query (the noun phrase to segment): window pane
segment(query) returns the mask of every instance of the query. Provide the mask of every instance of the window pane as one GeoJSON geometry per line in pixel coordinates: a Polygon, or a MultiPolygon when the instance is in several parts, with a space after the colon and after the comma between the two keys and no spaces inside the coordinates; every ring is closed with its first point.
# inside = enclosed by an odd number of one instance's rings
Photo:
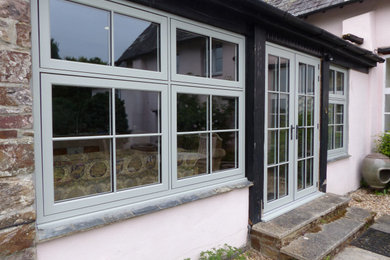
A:
{"type": "Polygon", "coordinates": [[[298,92],[304,94],[302,93],[306,93],[306,64],[300,63],[299,64],[299,73],[298,92]]]}
{"type": "Polygon", "coordinates": [[[200,131],[209,129],[208,125],[209,105],[209,96],[204,95],[186,94],[181,94],[177,93],[177,132],[190,131],[200,131]]]}
{"type": "Polygon", "coordinates": [[[300,160],[302,161],[298,161],[298,175],[297,186],[298,190],[300,190],[304,188],[305,178],[305,160],[300,160]]]}
{"type": "Polygon", "coordinates": [[[277,148],[278,141],[277,143],[278,131],[270,131],[269,129],[268,134],[267,148],[268,150],[267,155],[268,161],[268,165],[275,164],[277,163],[277,156],[278,156],[277,152],[278,146],[277,148]]]}
{"type": "Polygon", "coordinates": [[[288,127],[289,125],[289,95],[287,94],[280,94],[280,127],[288,127]]]}
{"type": "Polygon", "coordinates": [[[53,137],[96,135],[105,135],[110,133],[111,95],[111,89],[98,88],[82,87],[52,85],[52,105],[53,127],[53,137]]]}
{"type": "Polygon", "coordinates": [[[334,106],[336,105],[329,103],[328,114],[328,124],[334,124],[334,106]]]}
{"type": "Polygon", "coordinates": [[[287,129],[283,130],[279,130],[279,162],[285,162],[289,160],[288,155],[289,148],[288,150],[289,144],[289,130],[287,129]]]}
{"type": "Polygon", "coordinates": [[[386,61],[386,82],[385,86],[386,88],[390,88],[390,58],[387,58],[386,61]]]}
{"type": "Polygon", "coordinates": [[[309,187],[313,185],[313,158],[309,159],[307,159],[306,162],[306,187],[309,187]]]}
{"type": "Polygon", "coordinates": [[[313,148],[314,142],[314,129],[312,128],[307,128],[306,131],[306,139],[307,137],[306,146],[306,155],[307,157],[315,155],[314,154],[313,148]]]}
{"type": "Polygon", "coordinates": [[[280,91],[283,92],[289,92],[289,61],[288,59],[280,58],[280,91]]]}
{"type": "Polygon", "coordinates": [[[237,55],[238,51],[238,45],[233,43],[215,39],[212,39],[212,77],[215,78],[234,81],[237,81],[237,65],[238,59],[237,55]]]}
{"type": "Polygon", "coordinates": [[[390,112],[390,95],[388,94],[386,94],[385,97],[385,112],[388,112],[386,113],[390,112]]]}
{"type": "Polygon", "coordinates": [[[390,131],[390,114],[385,114],[385,131],[390,131]]]}
{"type": "Polygon", "coordinates": [[[160,159],[161,157],[161,138],[156,136],[152,137],[143,137],[121,138],[116,138],[116,172],[117,188],[118,190],[151,184],[160,183],[161,165],[160,159]]]}
{"type": "Polygon", "coordinates": [[[298,159],[306,157],[305,154],[306,141],[305,132],[306,129],[303,127],[299,127],[298,130],[298,159]]]}
{"type": "Polygon", "coordinates": [[[334,149],[334,126],[328,126],[328,150],[334,149]]]}
{"type": "Polygon", "coordinates": [[[213,96],[212,99],[212,124],[213,122],[212,128],[213,130],[230,129],[236,129],[237,127],[236,122],[237,124],[237,113],[238,101],[236,97],[213,96]]]}
{"type": "Polygon", "coordinates": [[[279,166],[279,198],[281,198],[287,195],[288,195],[288,164],[283,164],[279,166]]]}
{"type": "Polygon", "coordinates": [[[276,199],[277,191],[277,175],[278,167],[272,167],[267,169],[267,201],[271,201],[276,199]]]}
{"type": "Polygon", "coordinates": [[[133,90],[116,89],[115,109],[116,134],[128,134],[151,133],[156,133],[160,132],[160,115],[161,111],[160,102],[160,94],[157,92],[133,90]]]}
{"type": "Polygon", "coordinates": [[[307,94],[314,94],[315,88],[315,67],[311,65],[308,65],[307,70],[308,75],[307,90],[307,94]]]}
{"type": "Polygon", "coordinates": [[[268,98],[268,117],[269,115],[268,122],[268,128],[277,128],[278,126],[278,94],[275,94],[269,93],[268,98]]]}
{"type": "Polygon", "coordinates": [[[221,170],[231,169],[238,168],[238,142],[237,144],[238,136],[238,132],[223,132],[221,133],[214,133],[212,141],[212,160],[213,158],[212,164],[213,172],[221,170]]]}
{"type": "Polygon", "coordinates": [[[329,79],[329,92],[330,94],[334,94],[335,90],[334,82],[335,76],[335,72],[334,70],[330,70],[329,79]]]}
{"type": "Polygon", "coordinates": [[[99,64],[110,64],[110,60],[109,56],[110,50],[110,12],[103,10],[63,0],[50,0],[50,22],[51,44],[51,58],[99,64]]]}
{"type": "Polygon", "coordinates": [[[114,44],[115,66],[147,70],[156,71],[160,71],[160,28],[158,24],[135,18],[118,14],[114,14],[114,44]]]}
{"type": "Polygon", "coordinates": [[[344,120],[343,121],[344,107],[345,106],[337,104],[339,105],[336,105],[336,122],[334,123],[339,124],[343,124],[344,120]]]}
{"type": "Polygon", "coordinates": [[[314,124],[314,97],[307,96],[307,108],[306,115],[307,119],[306,124],[308,126],[313,126],[314,124]]]}
{"type": "Polygon", "coordinates": [[[269,55],[268,58],[268,90],[273,91],[277,91],[279,90],[278,85],[279,87],[278,81],[279,79],[278,70],[279,72],[278,57],[271,55],[269,55]]]}
{"type": "Polygon", "coordinates": [[[305,96],[299,96],[298,99],[298,125],[300,126],[304,126],[306,124],[305,119],[306,104],[306,100],[305,96]]]}
{"type": "Polygon", "coordinates": [[[177,135],[177,174],[179,179],[196,175],[209,173],[209,134],[193,134],[189,135],[177,135]]]}
{"type": "Polygon", "coordinates": [[[335,149],[340,148],[344,147],[343,146],[343,126],[336,126],[335,129],[335,149]]]}
{"type": "Polygon", "coordinates": [[[335,74],[337,75],[336,82],[336,94],[340,95],[344,95],[344,73],[338,72],[335,74]]]}
{"type": "Polygon", "coordinates": [[[204,77],[208,77],[209,73],[209,55],[208,51],[209,45],[209,37],[189,32],[183,30],[177,29],[176,43],[177,45],[177,65],[177,73],[180,74],[196,76],[204,77]]]}
{"type": "Polygon", "coordinates": [[[57,201],[87,196],[111,191],[111,168],[110,153],[111,147],[109,140],[83,140],[79,141],[57,141],[53,142],[54,189],[54,200],[57,201]]]}

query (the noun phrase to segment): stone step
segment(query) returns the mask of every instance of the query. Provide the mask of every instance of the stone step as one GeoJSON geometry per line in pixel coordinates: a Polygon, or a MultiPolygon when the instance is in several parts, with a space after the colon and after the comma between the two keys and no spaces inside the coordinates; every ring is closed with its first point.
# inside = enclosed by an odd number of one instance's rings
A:
{"type": "Polygon", "coordinates": [[[316,230],[307,233],[292,242],[288,245],[281,248],[280,253],[280,259],[287,260],[285,259],[315,260],[324,259],[325,257],[334,255],[337,251],[351,241],[362,232],[364,231],[369,224],[372,224],[375,214],[360,208],[348,208],[345,216],[328,223],[320,224],[316,230]]]}
{"type": "Polygon", "coordinates": [[[280,249],[288,245],[292,241],[308,231],[309,230],[313,230],[322,222],[327,222],[345,214],[350,198],[329,193],[328,193],[320,197],[280,216],[267,222],[261,222],[253,225],[251,232],[251,246],[265,255],[274,259],[278,259],[280,255],[280,249]]]}

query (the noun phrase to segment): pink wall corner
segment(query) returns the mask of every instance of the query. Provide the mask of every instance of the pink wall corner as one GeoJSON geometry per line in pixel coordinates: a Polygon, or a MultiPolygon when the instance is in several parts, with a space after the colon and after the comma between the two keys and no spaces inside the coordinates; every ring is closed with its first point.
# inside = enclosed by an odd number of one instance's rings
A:
{"type": "Polygon", "coordinates": [[[349,18],[342,21],[342,35],[348,34],[352,34],[362,38],[364,39],[363,45],[358,46],[369,50],[373,50],[376,44],[375,25],[375,12],[368,12],[366,13],[349,18]]]}
{"type": "Polygon", "coordinates": [[[232,246],[241,247],[246,245],[247,237],[248,211],[248,188],[246,188],[190,203],[103,227],[69,236],[38,244],[37,249],[38,260],[79,260],[101,260],[117,260],[131,259],[138,260],[175,259],[182,260],[186,258],[198,259],[201,251],[208,250],[214,247],[221,247],[226,243],[232,246]]]}

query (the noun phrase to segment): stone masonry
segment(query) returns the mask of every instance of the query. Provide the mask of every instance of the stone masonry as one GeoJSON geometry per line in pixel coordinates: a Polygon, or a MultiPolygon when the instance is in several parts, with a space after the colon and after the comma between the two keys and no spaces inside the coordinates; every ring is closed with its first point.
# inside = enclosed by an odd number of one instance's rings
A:
{"type": "Polygon", "coordinates": [[[32,106],[31,73],[31,37],[30,0],[0,0],[0,259],[35,259],[35,228],[35,221],[34,200],[35,196],[33,183],[34,161],[32,106]]]}

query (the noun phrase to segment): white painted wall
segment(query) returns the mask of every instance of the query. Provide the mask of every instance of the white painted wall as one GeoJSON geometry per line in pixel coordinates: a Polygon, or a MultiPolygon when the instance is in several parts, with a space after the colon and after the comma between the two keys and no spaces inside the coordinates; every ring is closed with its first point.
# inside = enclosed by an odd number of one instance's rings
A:
{"type": "Polygon", "coordinates": [[[79,260],[117,260],[149,260],[182,260],[186,258],[198,259],[200,252],[215,247],[221,247],[226,243],[232,246],[241,247],[246,245],[248,217],[248,188],[245,188],[161,211],[121,222],[92,230],[38,244],[37,249],[38,260],[79,260]]]}
{"type": "MultiPolygon", "coordinates": [[[[327,187],[329,192],[333,192],[339,194],[343,194],[358,189],[361,175],[360,170],[360,165],[363,158],[374,149],[374,140],[377,135],[383,131],[383,96],[385,64],[378,64],[376,68],[372,68],[369,74],[364,74],[354,71],[350,71],[349,120],[349,149],[350,158],[342,160],[336,162],[328,163],[328,170],[327,187]]],[[[315,14],[307,18],[306,21],[322,28],[340,37],[344,34],[351,33],[364,38],[364,44],[359,46],[375,52],[378,47],[390,47],[390,35],[389,31],[390,17],[390,1],[386,0],[377,0],[375,1],[366,1],[347,5],[342,8],[335,8],[322,13],[315,14]]]]}

